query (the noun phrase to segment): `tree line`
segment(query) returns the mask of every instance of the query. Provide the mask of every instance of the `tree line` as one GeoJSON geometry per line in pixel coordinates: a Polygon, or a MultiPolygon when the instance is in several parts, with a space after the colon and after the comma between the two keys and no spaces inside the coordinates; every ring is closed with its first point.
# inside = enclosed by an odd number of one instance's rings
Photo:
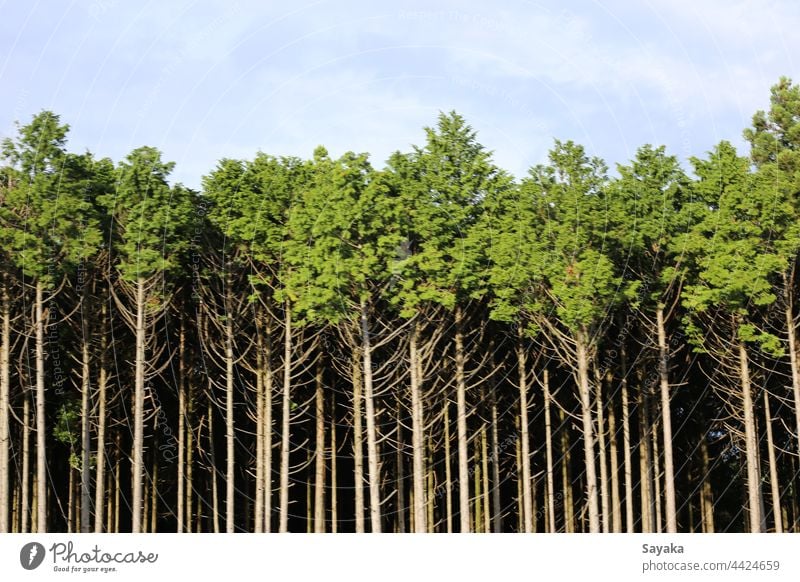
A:
{"type": "Polygon", "coordinates": [[[555,141],[547,160],[517,180],[498,166],[462,116],[442,113],[420,146],[392,154],[382,169],[373,168],[366,154],[346,153],[336,159],[320,146],[309,160],[258,153],[251,160],[223,159],[203,179],[201,192],[169,182],[173,167],[155,147],[137,147],[121,162],[67,150],[68,125],[44,110],[1,144],[0,197],[0,532],[195,532],[644,532],[797,531],[799,527],[800,381],[797,340],[796,270],[800,237],[800,88],[784,77],[772,88],[769,111],[758,111],[744,136],[751,150],[744,156],[725,140],[686,168],[663,147],[646,145],[614,172],[574,141],[555,141]]]}

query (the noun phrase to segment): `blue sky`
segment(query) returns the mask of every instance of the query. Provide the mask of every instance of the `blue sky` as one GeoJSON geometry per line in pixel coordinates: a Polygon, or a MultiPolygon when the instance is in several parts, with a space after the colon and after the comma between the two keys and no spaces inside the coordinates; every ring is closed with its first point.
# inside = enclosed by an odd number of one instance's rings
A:
{"type": "Polygon", "coordinates": [[[499,164],[519,177],[544,158],[554,138],[577,140],[612,165],[626,161],[643,143],[664,144],[682,159],[703,154],[722,138],[742,146],[741,133],[755,110],[768,106],[769,88],[781,74],[800,80],[796,55],[800,55],[800,3],[783,0],[682,0],[531,2],[518,0],[398,2],[336,1],[126,2],[119,0],[0,2],[0,135],[14,134],[14,120],[26,121],[40,109],[52,109],[71,125],[70,147],[120,159],[140,144],[157,146],[177,165],[173,178],[195,188],[221,157],[251,157],[256,151],[309,157],[319,143],[337,155],[349,150],[370,152],[379,167],[390,152],[423,142],[422,126],[434,124],[438,110],[462,112],[499,164]]]}

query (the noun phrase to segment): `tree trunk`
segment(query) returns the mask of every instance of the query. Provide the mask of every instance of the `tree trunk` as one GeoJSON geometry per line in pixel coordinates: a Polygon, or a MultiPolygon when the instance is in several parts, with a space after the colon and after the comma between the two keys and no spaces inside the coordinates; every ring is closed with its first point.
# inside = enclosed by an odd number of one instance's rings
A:
{"type": "Polygon", "coordinates": [[[185,457],[186,483],[185,492],[186,500],[185,504],[186,530],[190,534],[193,530],[193,491],[194,487],[193,474],[194,444],[194,430],[193,426],[194,412],[194,384],[191,375],[187,376],[188,385],[188,396],[186,424],[186,450],[185,457]]]}
{"type": "Polygon", "coordinates": [[[569,434],[569,427],[566,421],[564,410],[559,407],[560,434],[561,450],[561,473],[562,481],[564,517],[564,529],[565,533],[574,533],[574,511],[571,472],[571,448],[569,434]]]}
{"type": "Polygon", "coordinates": [[[412,459],[414,502],[414,532],[423,533],[427,531],[425,516],[424,455],[423,414],[421,392],[421,379],[418,374],[419,370],[417,345],[419,334],[419,323],[415,322],[412,328],[409,344],[410,372],[410,381],[412,412],[412,459]]]}
{"type": "Polygon", "coordinates": [[[291,396],[290,391],[291,387],[292,361],[292,326],[290,305],[287,299],[284,306],[285,327],[284,332],[284,372],[283,377],[281,447],[280,470],[280,509],[279,532],[284,533],[288,532],[289,479],[290,413],[291,396]]]}
{"type": "Polygon", "coordinates": [[[30,417],[31,400],[30,387],[24,390],[23,414],[22,457],[22,474],[21,478],[22,482],[21,505],[21,533],[28,533],[33,526],[31,519],[31,506],[30,497],[31,493],[30,482],[30,434],[31,430],[30,417]]]}
{"type": "Polygon", "coordinates": [[[708,447],[705,433],[700,440],[701,464],[701,487],[700,491],[701,513],[701,524],[703,533],[715,533],[713,509],[714,505],[711,481],[708,447]]]}
{"type": "Polygon", "coordinates": [[[210,394],[208,398],[207,410],[209,427],[208,444],[210,456],[210,469],[211,479],[212,501],[212,524],[214,533],[220,533],[217,471],[215,448],[214,427],[212,400],[210,394]]]}
{"type": "Polygon", "coordinates": [[[657,422],[652,431],[653,468],[654,490],[655,514],[655,527],[656,533],[662,533],[662,509],[661,474],[659,466],[659,458],[660,460],[659,448],[657,422]]]}
{"type": "Polygon", "coordinates": [[[623,463],[625,494],[626,533],[634,533],[633,494],[631,441],[630,430],[630,415],[627,374],[628,374],[627,365],[626,349],[623,343],[620,350],[621,354],[622,377],[621,384],[621,398],[623,433],[623,463]]]}
{"type": "Polygon", "coordinates": [[[460,305],[455,307],[455,371],[457,391],[457,427],[458,449],[458,468],[460,533],[470,533],[470,517],[469,512],[470,494],[469,490],[468,441],[466,418],[466,395],[464,349],[463,344],[463,316],[460,305]]]}
{"type": "Polygon", "coordinates": [[[672,430],[671,419],[670,390],[668,374],[668,361],[669,355],[666,340],[663,305],[659,304],[656,311],[657,319],[659,355],[659,370],[663,436],[665,497],[666,513],[666,527],[667,533],[677,533],[677,519],[674,466],[673,461],[672,430]]]}
{"type": "Polygon", "coordinates": [[[528,408],[526,351],[523,345],[523,329],[519,326],[516,350],[519,384],[520,433],[521,449],[521,473],[520,477],[522,484],[522,501],[523,515],[522,524],[524,533],[531,533],[533,529],[533,520],[531,478],[530,451],[528,408]]]}
{"type": "Polygon", "coordinates": [[[331,458],[331,533],[337,533],[338,529],[338,508],[337,489],[338,485],[337,474],[337,440],[336,436],[337,426],[335,411],[336,411],[335,398],[331,402],[330,434],[331,458]]]}
{"type": "Polygon", "coordinates": [[[11,531],[9,520],[9,505],[10,465],[9,461],[10,443],[9,409],[10,397],[10,308],[8,292],[4,275],[0,292],[1,327],[0,332],[0,533],[7,533],[11,531]]]}
{"type": "Polygon", "coordinates": [[[75,491],[74,480],[75,470],[70,463],[68,471],[68,488],[67,517],[67,533],[75,533],[74,524],[76,520],[75,516],[76,510],[75,491]]]}
{"type": "Polygon", "coordinates": [[[353,426],[354,465],[355,509],[355,523],[356,533],[365,533],[364,510],[364,497],[363,486],[364,480],[363,465],[362,403],[363,397],[362,370],[357,349],[353,361],[353,426]]]}
{"type": "Polygon", "coordinates": [[[602,528],[603,533],[609,533],[611,525],[610,520],[610,499],[608,482],[609,478],[606,454],[605,427],[603,404],[602,378],[596,373],[596,398],[598,445],[598,451],[600,470],[600,489],[602,528]]]}
{"type": "Polygon", "coordinates": [[[136,293],[135,363],[134,425],[132,481],[133,496],[132,515],[132,533],[138,533],[142,532],[142,525],[143,469],[144,415],[144,403],[145,375],[144,371],[145,361],[145,285],[144,280],[140,278],[137,280],[136,293]]]}
{"type": "Polygon", "coordinates": [[[316,408],[315,412],[316,426],[315,467],[314,533],[325,533],[325,527],[325,429],[324,406],[323,375],[323,368],[320,355],[316,368],[316,408]]]}
{"type": "MultiPolygon", "coordinates": [[[[608,418],[610,453],[611,494],[612,533],[622,533],[622,525],[620,501],[619,472],[616,414],[613,396],[610,396],[610,401],[608,407],[608,418]]],[[[608,374],[609,385],[613,380],[610,371],[608,374]]]]}
{"type": "Polygon", "coordinates": [[[402,421],[402,405],[398,398],[395,415],[396,445],[395,453],[396,487],[397,500],[396,505],[395,533],[407,533],[406,519],[405,484],[404,450],[405,446],[402,421]]]}
{"type": "Polygon", "coordinates": [[[256,381],[256,457],[255,461],[256,469],[255,488],[254,521],[253,525],[254,533],[262,533],[264,529],[264,483],[265,479],[264,470],[264,366],[263,357],[264,353],[263,342],[260,326],[262,322],[260,312],[256,316],[256,354],[256,367],[255,371],[256,381]]]}
{"type": "Polygon", "coordinates": [[[760,483],[760,470],[758,460],[758,438],[755,423],[755,416],[750,377],[748,356],[744,344],[739,341],[738,346],[740,369],[740,376],[743,399],[743,406],[745,430],[745,443],[747,470],[747,484],[750,530],[754,533],[762,532],[762,520],[761,509],[762,501],[760,483]]]}
{"type": "Polygon", "coordinates": [[[157,533],[158,503],[158,458],[157,451],[159,450],[158,443],[158,439],[156,439],[152,456],[152,468],[151,491],[150,498],[151,502],[150,527],[149,531],[152,533],[157,533]]]}
{"type": "Polygon", "coordinates": [[[784,275],[785,296],[785,314],[789,353],[794,405],[797,446],[798,455],[800,456],[800,364],[798,364],[797,339],[795,319],[793,315],[793,304],[792,299],[794,290],[793,281],[793,276],[794,272],[792,269],[792,277],[790,278],[784,275]]]}
{"type": "Polygon", "coordinates": [[[545,427],[546,463],[546,488],[548,524],[548,533],[557,533],[555,513],[555,498],[553,466],[552,430],[550,404],[549,372],[546,368],[543,372],[543,380],[545,427]]]}
{"type": "Polygon", "coordinates": [[[371,344],[370,333],[368,327],[366,303],[362,302],[361,307],[361,326],[365,408],[365,416],[367,432],[368,470],[369,485],[371,533],[381,533],[380,492],[380,481],[378,457],[377,442],[376,415],[374,405],[371,344]]]}
{"type": "Polygon", "coordinates": [[[495,383],[492,383],[491,392],[491,412],[492,470],[492,513],[493,531],[496,533],[502,533],[502,519],[503,509],[501,503],[500,461],[499,456],[500,449],[498,419],[498,412],[495,383]]]}
{"type": "Polygon", "coordinates": [[[483,507],[484,522],[482,531],[487,533],[491,531],[490,515],[491,511],[489,498],[490,496],[488,458],[488,453],[487,432],[485,422],[482,426],[480,435],[481,439],[482,467],[483,507]]]}
{"type": "Polygon", "coordinates": [[[776,533],[783,533],[783,526],[781,510],[781,498],[773,436],[771,412],[770,411],[768,394],[765,389],[763,393],[766,425],[770,480],[773,515],[776,533]]]}
{"type": "Polygon", "coordinates": [[[235,446],[234,423],[234,385],[233,322],[231,286],[230,276],[226,274],[225,329],[226,392],[225,418],[226,424],[226,533],[234,533],[235,507],[234,503],[235,483],[235,446]]]}
{"type": "Polygon", "coordinates": [[[273,453],[272,444],[273,422],[272,397],[273,385],[272,354],[272,332],[270,322],[268,319],[265,330],[265,350],[263,358],[264,377],[263,382],[264,395],[263,400],[264,409],[263,418],[263,429],[264,437],[263,450],[264,484],[263,488],[264,504],[263,509],[264,515],[263,520],[264,532],[268,533],[272,532],[272,465],[273,453]]]}
{"type": "Polygon", "coordinates": [[[36,318],[35,324],[36,330],[36,429],[37,437],[36,441],[37,453],[37,533],[47,533],[47,487],[46,444],[45,401],[45,358],[44,331],[45,325],[43,315],[43,284],[37,281],[36,288],[35,308],[36,318]]]}
{"type": "Polygon", "coordinates": [[[103,533],[105,505],[105,466],[106,460],[105,449],[106,427],[106,409],[108,373],[107,366],[107,353],[108,332],[107,325],[108,309],[106,301],[102,301],[101,310],[100,348],[100,357],[98,379],[97,445],[96,458],[95,499],[95,516],[94,529],[95,533],[103,533]]]}
{"type": "Polygon", "coordinates": [[[450,434],[450,419],[449,415],[450,403],[449,398],[445,395],[444,412],[444,417],[443,421],[444,425],[445,464],[445,483],[447,533],[453,533],[453,510],[452,487],[451,443],[450,434]]]}
{"type": "Polygon", "coordinates": [[[120,507],[121,485],[121,465],[120,461],[121,455],[121,435],[117,430],[115,443],[116,447],[115,469],[114,476],[115,484],[114,519],[114,533],[120,533],[120,507]]]}
{"type": "Polygon", "coordinates": [[[594,443],[594,432],[591,401],[592,401],[588,369],[589,357],[587,351],[587,332],[581,331],[576,338],[576,353],[577,359],[583,435],[586,484],[586,492],[589,511],[589,532],[594,533],[600,533],[600,525],[594,443]]]}
{"type": "MultiPolygon", "coordinates": [[[[84,325],[83,330],[82,345],[81,388],[82,392],[81,415],[81,478],[80,486],[81,496],[80,529],[81,533],[89,533],[91,529],[90,516],[91,491],[90,486],[91,435],[90,430],[90,362],[88,326],[84,325]]],[[[102,487],[102,481],[95,485],[102,487]]],[[[89,314],[83,314],[84,319],[89,314]]]]}
{"type": "Polygon", "coordinates": [[[641,507],[642,533],[652,533],[654,529],[654,506],[652,496],[652,464],[649,411],[649,397],[645,386],[641,386],[641,398],[639,406],[639,445],[640,489],[641,507]]]}
{"type": "Polygon", "coordinates": [[[181,313],[179,326],[178,383],[178,429],[177,488],[177,533],[182,533],[185,528],[186,513],[185,508],[185,466],[186,398],[185,390],[186,374],[186,357],[185,324],[183,313],[181,313]]]}

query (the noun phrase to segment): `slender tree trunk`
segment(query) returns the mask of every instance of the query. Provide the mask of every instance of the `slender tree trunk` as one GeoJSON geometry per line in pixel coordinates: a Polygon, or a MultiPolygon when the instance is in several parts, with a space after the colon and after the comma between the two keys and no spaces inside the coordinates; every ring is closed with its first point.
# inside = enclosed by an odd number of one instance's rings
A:
{"type": "Polygon", "coordinates": [[[186,471],[185,482],[186,480],[185,494],[186,500],[185,505],[186,531],[190,534],[193,530],[193,491],[194,487],[193,474],[194,444],[194,429],[193,425],[194,413],[194,384],[191,375],[187,375],[188,387],[188,402],[186,408],[186,445],[185,462],[186,471]]]}
{"type": "Polygon", "coordinates": [[[338,485],[337,474],[337,439],[336,434],[337,428],[336,417],[335,413],[336,409],[335,399],[332,399],[331,406],[330,433],[331,459],[331,533],[337,533],[338,529],[338,508],[337,489],[338,485]]]}
{"type": "Polygon", "coordinates": [[[421,391],[421,379],[418,374],[419,370],[418,360],[419,356],[417,348],[419,333],[419,323],[415,322],[412,328],[409,344],[411,400],[412,408],[412,459],[414,502],[414,532],[423,533],[428,529],[425,520],[424,453],[423,418],[421,391]]]}
{"type": "Polygon", "coordinates": [[[564,524],[565,533],[572,533],[575,531],[574,526],[574,511],[571,472],[571,449],[569,433],[569,428],[566,422],[564,410],[559,407],[560,434],[561,450],[561,467],[562,487],[564,494],[563,504],[564,510],[564,524]]]}
{"type": "Polygon", "coordinates": [[[363,398],[362,369],[359,360],[358,350],[355,352],[353,362],[353,408],[354,412],[353,421],[354,426],[353,433],[354,457],[355,515],[355,523],[356,533],[365,533],[364,508],[364,496],[363,485],[364,481],[363,466],[362,402],[363,398]]]}
{"type": "Polygon", "coordinates": [[[491,392],[491,430],[492,452],[492,505],[493,509],[492,513],[493,531],[501,534],[503,525],[502,520],[503,509],[501,503],[500,459],[499,458],[500,449],[498,419],[498,412],[495,383],[492,383],[491,392]]]}
{"type": "Polygon", "coordinates": [[[0,291],[0,308],[1,313],[0,330],[0,533],[7,533],[11,531],[9,520],[10,448],[9,406],[10,400],[10,304],[5,275],[3,275],[0,291]]]}
{"type": "Polygon", "coordinates": [[[776,533],[783,533],[783,526],[781,510],[781,498],[773,436],[771,412],[770,411],[768,393],[764,389],[763,394],[766,426],[771,492],[773,515],[776,533]]]}
{"type": "Polygon", "coordinates": [[[557,533],[555,513],[555,497],[553,464],[552,430],[550,404],[549,372],[546,368],[543,372],[543,380],[545,427],[546,463],[546,488],[548,524],[548,533],[557,533]]]}
{"type": "Polygon", "coordinates": [[[657,423],[653,426],[652,437],[653,463],[654,495],[655,509],[655,527],[656,533],[662,533],[662,507],[661,474],[659,466],[659,457],[660,459],[658,436],[657,423]]]}
{"type": "Polygon", "coordinates": [[[427,484],[427,497],[428,501],[426,505],[427,512],[426,517],[428,526],[427,533],[434,533],[435,529],[434,514],[434,491],[435,487],[434,482],[434,466],[431,460],[433,457],[433,449],[432,440],[429,436],[427,440],[428,459],[427,484]]]}
{"type": "MultiPolygon", "coordinates": [[[[13,487],[13,492],[11,498],[11,527],[9,531],[12,533],[20,533],[19,520],[19,501],[20,491],[19,482],[17,479],[13,487]]],[[[5,532],[0,532],[1,533],[7,533],[5,532]]]]}
{"type": "Polygon", "coordinates": [[[114,478],[115,482],[114,517],[114,533],[120,533],[120,506],[121,484],[121,465],[120,461],[121,455],[121,435],[117,430],[115,443],[116,447],[115,467],[114,478]]]}
{"type": "Polygon", "coordinates": [[[521,455],[521,467],[522,499],[523,516],[522,523],[524,533],[531,533],[533,529],[530,453],[529,422],[528,416],[527,375],[526,353],[523,343],[523,328],[519,326],[516,350],[519,384],[520,427],[521,455]]]}
{"type": "Polygon", "coordinates": [[[326,515],[325,508],[325,436],[324,400],[323,381],[323,368],[321,359],[318,359],[316,369],[316,408],[315,412],[316,426],[315,469],[314,533],[325,533],[325,519],[326,515]]]}
{"type": "Polygon", "coordinates": [[[292,331],[291,310],[288,300],[284,306],[285,327],[284,332],[284,371],[283,378],[281,448],[280,471],[280,512],[279,533],[288,533],[289,478],[290,414],[291,395],[290,391],[291,387],[292,361],[292,331]]]}
{"type": "Polygon", "coordinates": [[[487,432],[485,422],[481,428],[481,433],[482,471],[483,499],[483,516],[484,514],[483,532],[489,533],[491,531],[490,514],[491,514],[489,497],[490,497],[489,477],[488,456],[488,451],[487,432]]]}
{"type": "Polygon", "coordinates": [[[785,314],[791,373],[794,404],[796,435],[796,443],[798,455],[800,456],[800,364],[798,364],[797,337],[797,329],[793,312],[794,271],[792,268],[792,274],[791,278],[784,275],[785,299],[785,314]]]}
{"type": "Polygon", "coordinates": [[[81,496],[80,531],[84,533],[89,533],[91,528],[90,519],[90,503],[91,498],[90,479],[91,442],[90,423],[90,368],[89,339],[85,325],[82,341],[82,365],[81,374],[82,378],[81,431],[81,480],[80,484],[81,496]]]}
{"type": "Polygon", "coordinates": [[[210,464],[212,499],[212,524],[214,533],[220,533],[219,512],[219,499],[218,494],[217,471],[216,456],[215,451],[214,424],[212,402],[210,394],[208,398],[207,410],[209,427],[208,444],[210,456],[210,464]]]}
{"type": "Polygon", "coordinates": [[[35,305],[36,317],[36,405],[37,459],[37,533],[47,533],[47,488],[46,445],[45,400],[45,354],[44,331],[45,325],[43,315],[43,284],[37,280],[35,305]]]}
{"type": "Polygon", "coordinates": [[[761,509],[762,501],[760,485],[760,470],[758,464],[758,439],[756,429],[754,407],[751,387],[748,356],[744,344],[739,342],[738,346],[740,369],[740,376],[743,399],[743,406],[745,430],[745,441],[747,472],[747,483],[750,530],[755,533],[762,532],[762,520],[761,509]]]}
{"type": "Polygon", "coordinates": [[[466,395],[464,350],[463,343],[463,314],[460,306],[455,307],[455,370],[457,393],[457,427],[458,449],[458,466],[460,533],[470,533],[470,520],[469,509],[470,501],[468,456],[468,440],[466,418],[466,395]]]}
{"type": "Polygon", "coordinates": [[[38,501],[37,503],[38,495],[38,491],[36,479],[36,475],[33,476],[32,492],[31,515],[31,533],[38,533],[38,501]]]}
{"type": "Polygon", "coordinates": [[[631,426],[630,415],[628,384],[627,377],[628,373],[626,351],[624,344],[621,347],[621,361],[622,369],[621,392],[622,419],[623,429],[623,463],[625,494],[626,533],[634,533],[633,492],[633,475],[631,445],[630,424],[631,426]]]}
{"type": "Polygon", "coordinates": [[[103,529],[105,508],[105,469],[106,457],[105,453],[106,425],[106,407],[108,374],[107,363],[107,347],[108,335],[107,324],[108,310],[107,303],[103,301],[101,307],[100,350],[100,357],[98,379],[97,445],[96,460],[95,495],[95,516],[94,529],[95,533],[102,533],[103,529]]]}
{"type": "Polygon", "coordinates": [[[158,526],[157,522],[158,514],[158,456],[157,452],[159,449],[158,444],[158,440],[156,440],[152,457],[152,468],[151,491],[150,498],[151,502],[150,529],[150,533],[156,533],[158,526]]]}
{"type": "Polygon", "coordinates": [[[607,459],[606,456],[605,426],[603,400],[602,380],[598,373],[596,376],[596,398],[598,445],[598,451],[600,470],[600,489],[602,528],[603,533],[609,533],[611,525],[610,520],[610,505],[608,480],[609,480],[607,459]]]}
{"type": "MultiPolygon", "coordinates": [[[[608,407],[608,419],[610,451],[611,493],[611,501],[612,529],[613,533],[622,533],[622,522],[620,497],[619,476],[618,444],[616,418],[616,412],[613,397],[611,397],[608,407]]],[[[609,372],[609,385],[611,381],[611,376],[609,372]]]]}
{"type": "Polygon", "coordinates": [[[22,482],[21,505],[21,533],[28,533],[33,526],[31,519],[30,486],[30,434],[31,430],[30,417],[31,399],[30,388],[24,388],[23,414],[22,457],[22,474],[21,478],[22,482]]]}
{"type": "Polygon", "coordinates": [[[365,416],[367,432],[368,470],[369,485],[371,533],[381,533],[380,492],[380,482],[377,441],[376,415],[374,403],[372,366],[371,357],[371,341],[368,326],[366,305],[362,301],[361,308],[361,325],[365,407],[365,416]]]}
{"type": "Polygon", "coordinates": [[[260,328],[261,320],[260,314],[256,314],[256,324],[259,328],[256,333],[256,368],[255,372],[256,380],[256,466],[254,517],[254,533],[262,533],[264,529],[264,485],[265,478],[264,471],[264,365],[263,357],[264,353],[263,340],[260,328]]]}
{"type": "Polygon", "coordinates": [[[473,452],[473,481],[474,501],[473,505],[474,509],[473,513],[474,521],[472,525],[474,533],[480,533],[483,520],[483,514],[481,488],[482,479],[480,453],[479,446],[479,442],[474,441],[473,452]]]}
{"type": "Polygon", "coordinates": [[[396,490],[397,496],[395,530],[396,533],[406,533],[407,529],[406,522],[405,483],[404,452],[405,445],[404,440],[402,420],[402,405],[398,399],[395,419],[396,441],[395,459],[396,475],[396,490]]]}
{"type": "Polygon", "coordinates": [[[185,508],[185,463],[186,403],[186,353],[185,330],[185,320],[182,312],[180,317],[179,330],[178,381],[178,439],[177,480],[177,533],[182,533],[185,528],[186,515],[185,508]]]}
{"type": "Polygon", "coordinates": [[[669,355],[667,347],[663,305],[659,304],[656,311],[657,319],[659,355],[659,369],[662,421],[664,460],[664,471],[666,515],[666,527],[667,533],[677,533],[677,518],[675,484],[675,477],[673,459],[670,390],[668,372],[668,363],[669,355]]]}
{"type": "Polygon", "coordinates": [[[233,322],[231,286],[230,275],[226,275],[226,295],[225,344],[226,378],[226,403],[225,407],[226,419],[226,533],[234,533],[235,509],[235,502],[234,498],[235,488],[235,444],[234,421],[234,385],[233,322]]]}
{"type": "Polygon", "coordinates": [[[264,458],[263,462],[264,470],[264,532],[268,533],[272,532],[272,467],[273,453],[272,444],[273,422],[272,397],[273,387],[272,352],[272,332],[270,320],[266,322],[265,339],[265,352],[263,357],[264,373],[263,387],[264,393],[264,400],[263,427],[264,437],[263,452],[264,458]]]}
{"type": "Polygon", "coordinates": [[[142,532],[142,525],[143,469],[144,415],[144,402],[145,376],[144,372],[145,358],[145,313],[145,286],[144,279],[137,279],[136,292],[135,366],[134,424],[133,460],[132,475],[133,502],[132,509],[132,533],[138,533],[142,532]]]}
{"type": "Polygon", "coordinates": [[[76,515],[75,484],[75,480],[74,478],[75,472],[74,468],[70,464],[68,471],[68,492],[67,515],[67,533],[75,533],[74,524],[76,520],[75,513],[76,515]]]}
{"type": "Polygon", "coordinates": [[[453,533],[453,510],[452,487],[451,443],[450,432],[450,421],[449,414],[450,404],[449,399],[445,396],[444,411],[444,424],[445,462],[445,481],[447,533],[453,533]]]}
{"type": "Polygon", "coordinates": [[[589,383],[587,343],[586,332],[581,332],[576,339],[576,348],[583,434],[586,483],[586,492],[589,511],[589,531],[593,533],[600,533],[600,525],[594,443],[594,432],[591,401],[591,389],[589,383]]]}
{"type": "Polygon", "coordinates": [[[651,429],[649,415],[649,397],[646,387],[642,386],[641,391],[639,409],[639,454],[641,511],[642,527],[642,533],[652,533],[654,529],[654,506],[652,496],[652,459],[650,433],[651,429]]]}
{"type": "Polygon", "coordinates": [[[709,459],[708,446],[705,433],[700,440],[701,464],[701,487],[700,491],[701,513],[701,524],[703,533],[715,533],[713,508],[714,504],[713,497],[713,492],[711,484],[710,466],[709,459]]]}

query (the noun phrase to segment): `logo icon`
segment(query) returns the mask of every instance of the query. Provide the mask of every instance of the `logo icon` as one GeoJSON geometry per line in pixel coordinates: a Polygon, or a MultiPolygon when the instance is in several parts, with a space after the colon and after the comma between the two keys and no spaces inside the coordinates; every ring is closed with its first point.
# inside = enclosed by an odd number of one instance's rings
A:
{"type": "Polygon", "coordinates": [[[33,570],[40,566],[45,557],[45,549],[42,544],[35,542],[30,542],[23,546],[20,552],[20,562],[23,568],[27,570],[33,570]]]}

